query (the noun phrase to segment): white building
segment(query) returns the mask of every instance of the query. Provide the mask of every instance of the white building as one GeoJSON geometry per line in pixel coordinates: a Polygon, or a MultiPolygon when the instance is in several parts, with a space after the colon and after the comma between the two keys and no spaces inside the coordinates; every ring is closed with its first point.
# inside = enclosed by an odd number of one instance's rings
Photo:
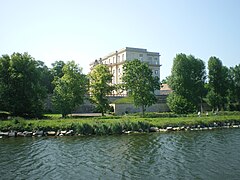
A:
{"type": "MultiPolygon", "coordinates": [[[[157,76],[160,80],[160,54],[157,52],[150,52],[146,50],[148,49],[136,48],[127,47],[111,53],[104,57],[99,59],[100,60],[96,60],[90,64],[91,68],[92,69],[95,65],[100,64],[105,64],[109,66],[109,68],[113,75],[112,82],[114,84],[120,84],[122,83],[121,79],[123,72],[123,64],[127,61],[138,59],[149,64],[149,66],[153,73],[153,76],[157,76]]],[[[126,95],[126,92],[114,92],[114,95],[126,95]]],[[[160,94],[160,90],[156,90],[154,94],[159,95],[160,94]]]]}

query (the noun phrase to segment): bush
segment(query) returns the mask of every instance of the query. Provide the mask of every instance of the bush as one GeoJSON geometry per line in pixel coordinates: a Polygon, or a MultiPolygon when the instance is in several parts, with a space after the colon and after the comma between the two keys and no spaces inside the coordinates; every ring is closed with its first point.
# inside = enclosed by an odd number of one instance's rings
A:
{"type": "Polygon", "coordinates": [[[0,120],[7,120],[10,114],[10,113],[4,111],[0,111],[0,120]]]}
{"type": "Polygon", "coordinates": [[[191,113],[195,111],[196,111],[196,107],[190,102],[185,98],[184,97],[173,92],[173,93],[170,94],[167,99],[167,103],[171,111],[175,112],[173,113],[182,114],[186,114],[191,113]]]}

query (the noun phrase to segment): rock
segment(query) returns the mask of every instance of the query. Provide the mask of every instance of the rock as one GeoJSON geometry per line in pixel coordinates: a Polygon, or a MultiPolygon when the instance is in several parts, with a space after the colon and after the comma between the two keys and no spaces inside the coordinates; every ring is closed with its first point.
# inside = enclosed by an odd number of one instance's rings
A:
{"type": "Polygon", "coordinates": [[[8,136],[11,137],[16,137],[17,136],[17,132],[16,131],[12,131],[8,133],[8,136]]]}
{"type": "Polygon", "coordinates": [[[73,135],[74,131],[72,130],[68,130],[70,131],[66,132],[66,135],[73,135]]]}
{"type": "Polygon", "coordinates": [[[24,137],[25,136],[23,132],[17,132],[17,136],[22,137],[24,137]]]}
{"type": "Polygon", "coordinates": [[[8,136],[9,132],[0,132],[0,136],[8,136]]]}
{"type": "Polygon", "coordinates": [[[60,131],[61,132],[59,133],[64,135],[68,132],[66,131],[60,131]]]}
{"type": "Polygon", "coordinates": [[[149,132],[158,132],[159,130],[159,128],[157,127],[150,127],[149,130],[149,132]]]}
{"type": "Polygon", "coordinates": [[[138,131],[139,132],[143,132],[143,129],[140,128],[138,131]]]}
{"type": "Polygon", "coordinates": [[[180,127],[175,127],[174,126],[173,131],[179,131],[180,129],[180,127]]]}
{"type": "Polygon", "coordinates": [[[4,136],[0,136],[0,139],[4,138],[2,137],[4,136]]]}
{"type": "Polygon", "coordinates": [[[33,132],[24,131],[23,134],[24,136],[29,137],[33,135],[33,132]]]}
{"type": "Polygon", "coordinates": [[[63,136],[64,136],[61,132],[59,135],[60,137],[63,136]]]}
{"type": "Polygon", "coordinates": [[[166,130],[170,131],[168,130],[173,130],[173,127],[166,127],[166,130]]]}
{"type": "Polygon", "coordinates": [[[42,131],[36,131],[35,134],[37,136],[44,136],[45,135],[44,131],[40,130],[42,131]]]}
{"type": "Polygon", "coordinates": [[[240,126],[236,125],[231,126],[234,128],[238,128],[240,126]]]}
{"type": "Polygon", "coordinates": [[[180,130],[184,130],[185,128],[183,125],[180,129],[180,130]]]}
{"type": "Polygon", "coordinates": [[[47,135],[51,136],[55,136],[56,134],[56,132],[54,131],[49,131],[48,130],[47,135]]]}
{"type": "Polygon", "coordinates": [[[164,129],[159,129],[159,132],[166,132],[168,130],[164,129]]]}
{"type": "Polygon", "coordinates": [[[61,134],[59,130],[58,130],[56,134],[56,136],[59,136],[61,134]]]}

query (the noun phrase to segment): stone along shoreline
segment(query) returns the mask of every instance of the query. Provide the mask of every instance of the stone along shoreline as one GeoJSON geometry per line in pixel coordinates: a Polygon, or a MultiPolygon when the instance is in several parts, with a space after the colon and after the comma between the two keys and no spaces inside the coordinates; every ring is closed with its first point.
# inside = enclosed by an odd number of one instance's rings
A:
{"type": "MultiPolygon", "coordinates": [[[[228,121],[226,122],[214,122],[208,125],[198,124],[194,125],[174,126],[165,126],[164,128],[160,128],[156,126],[150,126],[146,128],[140,128],[137,130],[123,129],[120,133],[119,131],[102,133],[100,135],[122,134],[142,133],[155,132],[164,132],[185,131],[196,131],[211,130],[225,128],[240,128],[240,121],[228,121]]],[[[85,132],[79,133],[78,131],[71,129],[68,130],[47,131],[42,130],[30,131],[16,131],[12,130],[8,131],[4,131],[4,132],[0,131],[0,138],[7,137],[33,137],[54,136],[59,137],[66,136],[78,136],[95,135],[99,135],[96,131],[98,130],[94,129],[91,133],[87,131],[85,132]]]]}

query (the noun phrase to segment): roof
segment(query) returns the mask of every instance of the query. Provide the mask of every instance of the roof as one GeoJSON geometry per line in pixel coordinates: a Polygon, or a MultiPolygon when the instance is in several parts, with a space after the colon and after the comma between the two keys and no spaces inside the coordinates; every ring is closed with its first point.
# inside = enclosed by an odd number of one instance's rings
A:
{"type": "Polygon", "coordinates": [[[162,84],[160,90],[160,94],[163,95],[167,95],[171,93],[172,91],[172,90],[169,86],[168,84],[162,84]]]}

